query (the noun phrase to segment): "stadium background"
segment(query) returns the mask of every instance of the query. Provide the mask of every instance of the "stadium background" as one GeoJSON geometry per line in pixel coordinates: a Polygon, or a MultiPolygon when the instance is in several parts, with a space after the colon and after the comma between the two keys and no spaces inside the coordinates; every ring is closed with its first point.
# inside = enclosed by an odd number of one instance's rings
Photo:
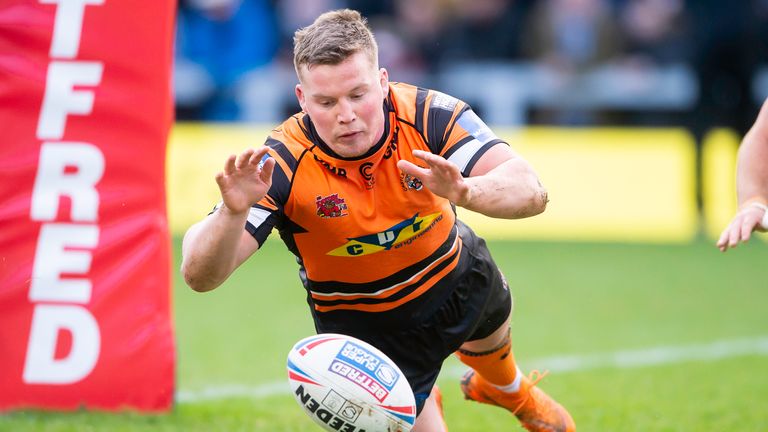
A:
{"type": "MultiPolygon", "coordinates": [[[[768,378],[764,371],[768,351],[767,276],[768,248],[756,241],[721,256],[712,243],[735,209],[735,150],[768,93],[768,1],[733,2],[665,0],[474,0],[330,1],[192,0],[179,3],[175,93],[178,123],[172,133],[167,161],[169,213],[174,239],[174,269],[178,268],[180,235],[218,201],[213,175],[228,154],[262,143],[271,126],[296,109],[289,47],[292,29],[309,23],[321,10],[349,6],[367,14],[381,44],[382,66],[389,68],[391,78],[432,87],[466,99],[494,129],[533,163],[553,200],[546,214],[528,221],[496,221],[463,213],[487,239],[516,294],[515,343],[523,368],[550,368],[554,376],[541,384],[570,407],[582,431],[768,430],[768,378]]],[[[174,309],[179,355],[177,406],[168,415],[21,412],[0,416],[0,430],[231,430],[296,431],[313,429],[287,392],[283,360],[292,343],[312,331],[294,262],[275,237],[218,291],[205,295],[192,293],[175,274],[174,309]]],[[[461,366],[451,358],[439,382],[445,394],[446,416],[451,432],[514,429],[514,422],[502,411],[462,401],[456,382],[461,366]]]]}

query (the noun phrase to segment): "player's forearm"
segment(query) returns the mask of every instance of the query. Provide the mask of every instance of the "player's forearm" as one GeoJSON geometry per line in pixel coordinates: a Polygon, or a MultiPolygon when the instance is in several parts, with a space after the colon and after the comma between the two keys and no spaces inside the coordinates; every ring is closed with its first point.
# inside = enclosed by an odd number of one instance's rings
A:
{"type": "Polygon", "coordinates": [[[537,175],[524,160],[517,158],[505,162],[484,175],[475,177],[470,177],[465,180],[470,189],[466,201],[458,204],[466,208],[495,218],[518,219],[532,216],[542,213],[545,209],[548,201],[546,189],[540,183],[537,175]]]}
{"type": "Polygon", "coordinates": [[[212,290],[225,281],[235,268],[237,264],[237,254],[247,216],[247,212],[243,214],[233,214],[223,207],[193,227],[185,235],[182,247],[182,260],[181,271],[188,286],[196,291],[203,292],[212,290]]]}
{"type": "Polygon", "coordinates": [[[737,187],[739,203],[741,206],[747,201],[751,199],[762,199],[768,203],[768,124],[763,129],[753,128],[745,137],[739,150],[738,158],[737,181],[737,187]]]}

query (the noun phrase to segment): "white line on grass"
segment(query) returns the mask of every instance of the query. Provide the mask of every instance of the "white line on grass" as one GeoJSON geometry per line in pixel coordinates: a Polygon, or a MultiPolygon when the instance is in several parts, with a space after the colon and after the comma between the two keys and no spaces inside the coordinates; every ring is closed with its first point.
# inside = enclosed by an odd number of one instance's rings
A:
{"type": "MultiPolygon", "coordinates": [[[[663,346],[644,349],[620,351],[596,354],[554,356],[528,360],[521,362],[541,370],[547,369],[553,372],[572,372],[602,368],[616,368],[621,369],[671,364],[692,361],[711,361],[728,358],[752,355],[768,355],[768,336],[760,337],[718,341],[707,344],[679,346],[663,346]]],[[[260,399],[276,395],[289,394],[289,388],[287,380],[254,386],[234,385],[213,386],[197,390],[178,390],[176,397],[177,403],[194,403],[232,398],[245,398],[260,399]]],[[[464,367],[445,368],[441,373],[441,377],[458,378],[465,371],[464,367]]]]}

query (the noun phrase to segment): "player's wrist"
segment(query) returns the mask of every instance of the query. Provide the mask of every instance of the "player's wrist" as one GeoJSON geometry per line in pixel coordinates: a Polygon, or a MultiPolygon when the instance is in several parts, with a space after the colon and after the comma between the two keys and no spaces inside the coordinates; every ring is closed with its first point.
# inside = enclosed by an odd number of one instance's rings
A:
{"type": "Polygon", "coordinates": [[[760,196],[755,196],[746,200],[741,204],[740,209],[741,210],[747,209],[749,207],[755,207],[760,208],[764,210],[768,207],[768,200],[760,196]]]}
{"type": "Polygon", "coordinates": [[[455,204],[461,207],[466,207],[470,204],[472,197],[472,187],[469,185],[467,185],[465,190],[461,191],[458,198],[455,202],[455,204]]]}
{"type": "Polygon", "coordinates": [[[239,218],[245,216],[247,217],[249,211],[249,207],[242,210],[234,209],[226,205],[226,203],[222,203],[218,210],[220,211],[222,215],[229,217],[239,218]]]}
{"type": "Polygon", "coordinates": [[[759,224],[758,228],[762,231],[768,230],[768,203],[765,198],[759,197],[754,197],[746,200],[741,206],[740,212],[749,211],[756,208],[762,210],[763,214],[762,218],[759,224]]]}

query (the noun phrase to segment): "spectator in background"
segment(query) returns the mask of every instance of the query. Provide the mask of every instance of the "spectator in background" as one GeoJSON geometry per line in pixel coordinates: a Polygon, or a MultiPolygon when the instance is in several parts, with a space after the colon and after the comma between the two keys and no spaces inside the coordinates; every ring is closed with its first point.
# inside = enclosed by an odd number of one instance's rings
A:
{"type": "Polygon", "coordinates": [[[687,5],[694,21],[695,41],[694,65],[699,79],[700,92],[697,106],[693,113],[693,118],[691,128],[699,140],[709,128],[721,126],[734,128],[741,136],[748,130],[755,116],[757,108],[751,98],[751,84],[754,72],[761,61],[759,46],[765,44],[759,40],[759,29],[754,0],[744,0],[731,2],[719,0],[690,0],[687,5]]]}
{"type": "Polygon", "coordinates": [[[768,99],[766,99],[756,121],[744,138],[739,149],[737,171],[737,190],[739,205],[739,210],[730,223],[723,232],[717,243],[717,247],[724,252],[729,248],[736,247],[739,243],[748,241],[754,230],[764,231],[768,230],[768,99]]]}
{"type": "Polygon", "coordinates": [[[683,0],[626,0],[621,7],[619,14],[624,44],[624,52],[628,60],[643,65],[657,65],[691,61],[691,50],[689,20],[685,11],[683,0]]]}
{"type": "Polygon", "coordinates": [[[443,55],[442,62],[489,60],[514,60],[520,58],[520,37],[527,3],[519,0],[477,0],[471,1],[455,0],[455,12],[444,32],[443,42],[444,48],[440,51],[443,55]]]}
{"type": "Polygon", "coordinates": [[[433,73],[437,72],[437,64],[445,45],[442,39],[447,18],[451,11],[451,5],[449,0],[394,0],[395,12],[394,19],[400,36],[404,41],[405,45],[413,49],[413,56],[421,59],[422,67],[426,72],[433,73]]]}
{"type": "Polygon", "coordinates": [[[270,65],[277,50],[277,27],[273,9],[268,0],[180,0],[177,21],[176,60],[174,75],[178,119],[233,120],[240,118],[240,109],[236,95],[242,90],[243,80],[247,72],[270,65]]]}
{"type": "Polygon", "coordinates": [[[524,32],[526,36],[523,46],[528,57],[536,61],[540,61],[560,71],[577,72],[615,58],[621,49],[619,30],[616,26],[609,3],[605,0],[541,0],[534,5],[526,21],[524,32]]]}
{"type": "MultiPolygon", "coordinates": [[[[582,86],[580,80],[584,74],[599,66],[616,59],[621,51],[620,31],[616,25],[611,5],[607,0],[542,0],[534,5],[525,22],[523,45],[525,56],[544,67],[536,73],[546,78],[539,80],[550,94],[556,94],[563,101],[579,92],[582,86]]],[[[531,113],[531,121],[536,123],[578,125],[599,123],[601,113],[593,109],[587,110],[572,106],[564,108],[558,104],[549,106],[531,113]]]]}
{"type": "Polygon", "coordinates": [[[350,6],[348,0],[276,0],[275,5],[279,25],[280,37],[280,60],[288,63],[291,69],[289,72],[293,75],[292,57],[293,37],[293,33],[295,29],[306,27],[312,23],[317,16],[326,11],[350,6]]]}

